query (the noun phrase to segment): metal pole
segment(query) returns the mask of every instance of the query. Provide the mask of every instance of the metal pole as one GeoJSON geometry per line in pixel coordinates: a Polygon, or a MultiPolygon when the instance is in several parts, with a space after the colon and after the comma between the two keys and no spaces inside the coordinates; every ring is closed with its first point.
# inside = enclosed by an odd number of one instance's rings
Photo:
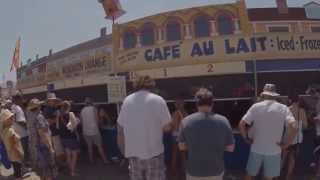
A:
{"type": "Polygon", "coordinates": [[[256,60],[253,60],[254,72],[254,83],[255,93],[255,97],[258,97],[258,77],[257,74],[258,76],[257,71],[257,67],[256,60]]]}

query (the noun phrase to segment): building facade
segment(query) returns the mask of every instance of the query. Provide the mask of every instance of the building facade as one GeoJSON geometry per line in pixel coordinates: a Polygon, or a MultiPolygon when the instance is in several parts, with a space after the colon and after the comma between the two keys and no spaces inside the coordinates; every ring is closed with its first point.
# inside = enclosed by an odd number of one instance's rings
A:
{"type": "Polygon", "coordinates": [[[240,0],[235,3],[190,8],[157,14],[121,24],[114,24],[112,35],[103,34],[98,38],[50,55],[21,68],[18,75],[18,87],[26,94],[42,96],[48,89],[54,89],[60,97],[67,97],[79,102],[83,101],[85,95],[93,96],[96,102],[107,102],[107,82],[110,74],[124,75],[127,79],[128,93],[132,90],[132,80],[139,75],[147,74],[156,79],[158,86],[158,92],[168,100],[172,100],[183,95],[185,99],[192,99],[193,92],[200,87],[204,86],[213,90],[219,100],[248,100],[258,95],[264,83],[274,83],[278,85],[281,94],[287,95],[292,91],[296,91],[302,94],[309,84],[320,83],[319,69],[320,65],[320,6],[317,2],[311,2],[302,7],[292,8],[287,6],[286,0],[277,0],[277,8],[260,8],[248,9],[244,0],[240,0]]]}
{"type": "Polygon", "coordinates": [[[309,13],[319,10],[319,4],[314,2],[309,3],[300,8],[292,8],[288,7],[285,0],[278,0],[276,8],[263,8],[247,9],[244,0],[232,4],[214,5],[187,9],[164,13],[113,26],[113,49],[115,68],[116,72],[131,72],[127,75],[132,81],[137,75],[146,74],[151,75],[158,80],[160,94],[169,99],[173,99],[182,93],[191,99],[194,92],[198,87],[205,86],[211,88],[219,99],[242,98],[249,99],[258,95],[265,82],[274,83],[279,86],[281,94],[287,95],[293,91],[303,94],[308,85],[314,83],[319,83],[319,38],[318,27],[320,23],[319,18],[315,13],[309,13]]]}
{"type": "Polygon", "coordinates": [[[18,77],[17,88],[19,89],[26,95],[30,97],[36,96],[40,98],[46,98],[46,91],[55,91],[60,96],[78,102],[82,101],[85,97],[83,97],[83,93],[90,93],[91,90],[101,92],[106,91],[106,82],[108,81],[109,75],[113,72],[112,67],[112,60],[111,56],[112,52],[112,37],[106,34],[106,28],[101,29],[100,37],[74,46],[58,52],[56,53],[49,52],[49,55],[38,59],[28,64],[21,67],[17,72],[17,79],[18,77]]]}

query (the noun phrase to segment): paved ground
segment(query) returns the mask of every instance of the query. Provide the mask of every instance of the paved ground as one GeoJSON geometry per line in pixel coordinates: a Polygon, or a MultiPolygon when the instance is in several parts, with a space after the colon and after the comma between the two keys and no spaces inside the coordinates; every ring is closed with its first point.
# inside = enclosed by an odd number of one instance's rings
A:
{"type": "MultiPolygon", "coordinates": [[[[125,167],[121,168],[117,165],[105,165],[101,162],[97,162],[93,164],[88,164],[84,161],[83,161],[79,163],[78,171],[76,172],[79,174],[75,177],[71,177],[67,175],[62,174],[56,179],[59,180],[129,180],[127,169],[125,167]]],[[[26,180],[40,180],[38,176],[37,177],[34,173],[30,173],[23,179],[26,180]]],[[[243,179],[241,175],[237,175],[236,177],[234,176],[228,176],[224,179],[226,180],[241,180],[243,179]]],[[[309,177],[296,177],[292,180],[315,180],[317,179],[309,177]]],[[[0,176],[0,180],[7,180],[7,178],[1,177],[0,176]]],[[[173,178],[169,180],[178,180],[177,178],[173,178]]],[[[257,178],[255,179],[259,179],[261,178],[257,178]]]]}
{"type": "Polygon", "coordinates": [[[126,168],[121,168],[117,165],[105,165],[101,163],[98,163],[94,164],[88,165],[82,164],[79,165],[79,170],[76,172],[78,173],[76,177],[71,178],[71,177],[67,175],[63,175],[58,178],[60,180],[108,180],[106,179],[113,180],[127,180],[129,179],[127,175],[128,174],[126,168]]]}
{"type": "MultiPolygon", "coordinates": [[[[58,180],[127,180],[129,179],[127,175],[128,174],[126,168],[120,168],[119,165],[103,165],[105,164],[99,162],[92,164],[88,164],[84,162],[80,162],[79,165],[77,172],[77,176],[75,177],[70,177],[69,175],[61,173],[57,179],[58,180]]],[[[40,178],[34,173],[32,172],[25,175],[24,180],[40,180],[40,178]]],[[[2,177],[0,175],[0,180],[11,180],[10,178],[2,177]]]]}
{"type": "MultiPolygon", "coordinates": [[[[116,165],[112,166],[108,165],[108,166],[101,164],[97,163],[99,164],[89,165],[91,166],[85,165],[87,166],[81,165],[79,167],[78,176],[73,178],[69,176],[65,175],[61,175],[56,179],[59,180],[129,180],[128,174],[126,169],[124,168],[120,168],[116,165]]],[[[227,175],[224,180],[243,180],[243,176],[240,175],[236,176],[229,176],[227,175]]],[[[296,177],[291,180],[318,180],[314,178],[310,177],[296,177]]],[[[32,175],[24,179],[25,180],[40,180],[36,175],[32,174],[32,175]]],[[[172,178],[174,179],[168,179],[171,180],[184,180],[182,179],[172,178]]],[[[256,178],[256,180],[263,180],[260,178],[256,178]]]]}
{"type": "MultiPolygon", "coordinates": [[[[119,168],[119,166],[115,165],[105,165],[101,163],[92,164],[90,165],[86,165],[83,163],[81,163],[78,168],[77,175],[76,177],[71,177],[65,174],[61,174],[57,179],[58,180],[126,180],[130,179],[128,178],[126,170],[123,168],[119,168]]],[[[24,180],[39,180],[39,179],[35,174],[31,174],[31,176],[25,178],[24,180]]]]}

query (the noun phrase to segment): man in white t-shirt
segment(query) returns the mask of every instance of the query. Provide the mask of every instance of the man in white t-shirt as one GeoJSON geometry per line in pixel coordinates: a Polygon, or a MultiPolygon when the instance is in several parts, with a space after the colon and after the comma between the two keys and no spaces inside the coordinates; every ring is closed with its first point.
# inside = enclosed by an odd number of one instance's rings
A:
{"type": "Polygon", "coordinates": [[[25,114],[22,108],[21,107],[23,102],[23,98],[22,95],[18,94],[12,97],[12,101],[13,103],[11,107],[11,111],[15,114],[15,121],[13,125],[13,127],[16,133],[20,136],[20,140],[24,151],[25,157],[25,159],[28,159],[28,154],[29,156],[28,149],[28,134],[26,126],[26,119],[25,114]]]}
{"type": "Polygon", "coordinates": [[[125,98],[118,119],[118,142],[130,164],[130,176],[131,180],[139,180],[143,179],[150,180],[165,180],[166,176],[165,177],[164,152],[164,147],[162,139],[163,137],[163,131],[170,130],[169,125],[171,121],[171,116],[164,98],[150,92],[154,88],[155,84],[153,80],[148,76],[143,76],[138,78],[137,82],[135,84],[136,92],[125,98]]]}
{"type": "Polygon", "coordinates": [[[290,146],[296,135],[297,131],[297,124],[293,115],[288,107],[277,102],[276,99],[280,94],[276,93],[276,88],[274,84],[266,84],[262,93],[261,92],[262,101],[253,105],[248,111],[242,119],[239,126],[242,137],[251,143],[251,150],[247,166],[247,171],[248,175],[245,180],[251,180],[253,176],[257,175],[261,167],[263,167],[264,176],[267,180],[275,178],[280,176],[281,164],[281,155],[282,149],[286,149],[290,146]],[[281,142],[285,125],[288,127],[288,137],[286,142],[281,142]],[[247,124],[248,125],[252,126],[252,139],[248,138],[247,124]]]}
{"type": "Polygon", "coordinates": [[[102,143],[102,139],[100,133],[98,123],[98,114],[97,110],[94,106],[92,101],[90,98],[86,98],[85,103],[87,104],[86,105],[82,110],[80,115],[81,119],[83,135],[86,142],[88,148],[89,158],[89,159],[92,164],[93,160],[93,145],[96,145],[98,149],[100,155],[105,164],[106,162],[107,164],[107,159],[103,149],[102,143]]]}

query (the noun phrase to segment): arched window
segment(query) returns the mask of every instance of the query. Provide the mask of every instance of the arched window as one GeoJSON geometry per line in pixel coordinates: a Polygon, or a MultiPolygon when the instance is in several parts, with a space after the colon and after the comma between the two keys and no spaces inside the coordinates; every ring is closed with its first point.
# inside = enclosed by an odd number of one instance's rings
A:
{"type": "Polygon", "coordinates": [[[169,21],[171,22],[167,23],[166,28],[166,37],[167,41],[177,41],[182,39],[181,34],[181,24],[177,21],[169,21]]]}
{"type": "Polygon", "coordinates": [[[124,33],[123,38],[123,45],[124,49],[128,49],[133,48],[135,47],[137,42],[137,38],[136,33],[132,31],[127,31],[129,32],[124,33]]]}
{"type": "Polygon", "coordinates": [[[148,24],[144,25],[141,31],[141,44],[144,46],[153,45],[155,42],[155,29],[153,25],[151,24],[148,24]]]}
{"type": "Polygon", "coordinates": [[[229,16],[224,14],[225,15],[222,15],[218,16],[217,21],[218,27],[218,31],[220,35],[226,35],[233,34],[234,32],[234,26],[233,22],[232,17],[229,16]]]}
{"type": "Polygon", "coordinates": [[[201,15],[203,16],[199,16],[194,20],[194,24],[195,36],[198,37],[206,37],[210,36],[210,25],[209,20],[207,16],[201,15]]]}

